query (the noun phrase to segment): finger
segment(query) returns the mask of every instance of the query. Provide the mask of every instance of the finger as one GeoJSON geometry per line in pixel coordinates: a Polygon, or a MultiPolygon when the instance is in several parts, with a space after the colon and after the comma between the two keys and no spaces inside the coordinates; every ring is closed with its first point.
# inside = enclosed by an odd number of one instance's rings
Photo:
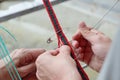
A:
{"type": "Polygon", "coordinates": [[[97,35],[95,33],[91,31],[91,28],[87,27],[85,23],[83,21],[79,26],[80,34],[81,32],[82,36],[90,42],[92,43],[93,41],[93,36],[97,35]]]}
{"type": "Polygon", "coordinates": [[[75,51],[74,49],[76,57],[80,54],[81,54],[81,50],[83,50],[79,47],[80,48],[76,48],[75,51]]]}
{"type": "Polygon", "coordinates": [[[70,55],[71,51],[69,46],[65,45],[62,46],[62,48],[61,46],[59,50],[60,54],[58,55],[70,55]]]}
{"type": "Polygon", "coordinates": [[[72,36],[72,40],[79,40],[81,36],[80,30],[78,29],[76,33],[72,36]]]}
{"type": "Polygon", "coordinates": [[[58,50],[51,50],[47,52],[49,53],[47,54],[51,54],[53,56],[59,55],[57,54],[59,53],[58,50]]]}
{"type": "Polygon", "coordinates": [[[86,26],[87,25],[83,22],[81,22],[79,27],[77,31],[72,38],[74,40],[80,40],[78,39],[82,36],[80,30],[81,28],[86,26]]]}
{"type": "Polygon", "coordinates": [[[79,46],[79,45],[78,41],[74,40],[70,41],[70,42],[73,48],[78,48],[79,46]]]}
{"type": "Polygon", "coordinates": [[[81,22],[79,25],[79,29],[87,27],[86,23],[85,22],[81,22]]]}
{"type": "Polygon", "coordinates": [[[21,79],[26,80],[38,80],[36,76],[36,71],[33,72],[29,74],[23,78],[21,79]]]}
{"type": "Polygon", "coordinates": [[[35,59],[41,54],[45,52],[45,49],[30,49],[29,52],[30,55],[31,53],[34,59],[35,59]]]}
{"type": "Polygon", "coordinates": [[[18,71],[20,75],[22,78],[35,71],[36,69],[35,63],[31,63],[31,64],[18,68],[18,71]]]}
{"type": "Polygon", "coordinates": [[[85,23],[83,22],[81,22],[77,31],[72,38],[74,40],[80,41],[79,40],[82,38],[80,37],[85,37],[86,39],[86,36],[83,36],[87,34],[83,34],[89,32],[91,29],[92,28],[87,27],[85,23]],[[81,34],[81,32],[82,32],[82,33],[81,34]],[[83,33],[83,32],[84,32],[85,33],[83,33]]]}
{"type": "Polygon", "coordinates": [[[50,50],[48,51],[47,51],[42,54],[38,57],[36,61],[36,65],[40,63],[39,62],[45,59],[50,59],[54,58],[54,55],[55,57],[58,53],[58,50],[50,50]]]}
{"type": "Polygon", "coordinates": [[[43,53],[44,52],[46,51],[43,49],[30,49],[23,52],[26,52],[24,54],[20,59],[18,66],[28,65],[29,64],[35,61],[39,55],[43,53]]]}
{"type": "Polygon", "coordinates": [[[80,47],[75,50],[76,59],[83,61],[83,59],[84,53],[82,53],[82,49],[80,47]]]}

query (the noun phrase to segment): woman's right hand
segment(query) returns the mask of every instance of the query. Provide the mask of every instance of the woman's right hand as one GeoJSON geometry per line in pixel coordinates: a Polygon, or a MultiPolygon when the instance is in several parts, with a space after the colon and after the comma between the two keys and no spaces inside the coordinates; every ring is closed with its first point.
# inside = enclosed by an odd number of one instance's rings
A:
{"type": "Polygon", "coordinates": [[[90,66],[90,67],[98,72],[99,72],[99,71],[101,68],[105,58],[109,50],[111,42],[112,42],[111,39],[106,36],[101,32],[98,31],[94,29],[92,29],[86,26],[87,25],[83,22],[82,22],[79,27],[76,33],[74,34],[73,39],[72,45],[74,46],[77,54],[76,54],[79,60],[83,61],[84,62],[90,66]]]}

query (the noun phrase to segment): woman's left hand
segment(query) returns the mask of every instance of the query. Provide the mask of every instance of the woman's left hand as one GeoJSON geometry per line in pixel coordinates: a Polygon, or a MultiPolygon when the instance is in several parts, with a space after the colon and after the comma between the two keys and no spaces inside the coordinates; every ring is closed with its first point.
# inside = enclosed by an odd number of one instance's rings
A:
{"type": "MultiPolygon", "coordinates": [[[[18,72],[23,80],[37,80],[36,75],[36,69],[35,62],[38,56],[44,52],[46,51],[43,49],[18,49],[14,51],[10,54],[10,55],[18,71],[18,72]]],[[[6,66],[4,62],[2,61],[4,60],[0,60],[0,80],[12,80],[6,68],[6,66]]],[[[10,67],[12,67],[11,65],[10,67]]]]}

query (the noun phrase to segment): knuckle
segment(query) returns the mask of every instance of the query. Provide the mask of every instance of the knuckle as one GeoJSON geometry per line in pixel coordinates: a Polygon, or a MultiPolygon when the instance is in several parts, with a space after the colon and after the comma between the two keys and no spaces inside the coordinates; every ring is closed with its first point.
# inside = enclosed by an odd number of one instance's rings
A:
{"type": "Polygon", "coordinates": [[[42,63],[44,59],[44,57],[45,56],[42,55],[38,56],[38,57],[35,62],[36,65],[38,65],[42,63]]]}

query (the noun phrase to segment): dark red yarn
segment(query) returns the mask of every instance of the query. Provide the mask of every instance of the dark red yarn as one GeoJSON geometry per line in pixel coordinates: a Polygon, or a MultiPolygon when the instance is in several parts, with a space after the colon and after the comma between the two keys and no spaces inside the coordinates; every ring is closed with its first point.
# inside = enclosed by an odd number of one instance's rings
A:
{"type": "Polygon", "coordinates": [[[56,34],[58,41],[58,47],[62,46],[61,45],[61,44],[68,45],[71,49],[71,56],[75,61],[77,65],[78,72],[79,72],[83,80],[89,80],[88,76],[87,75],[81,66],[79,62],[76,57],[71,45],[70,44],[68,40],[63,32],[63,31],[59,23],[54,11],[50,2],[48,1],[50,0],[43,0],[44,5],[47,11],[53,26],[56,33],[56,34]]]}

